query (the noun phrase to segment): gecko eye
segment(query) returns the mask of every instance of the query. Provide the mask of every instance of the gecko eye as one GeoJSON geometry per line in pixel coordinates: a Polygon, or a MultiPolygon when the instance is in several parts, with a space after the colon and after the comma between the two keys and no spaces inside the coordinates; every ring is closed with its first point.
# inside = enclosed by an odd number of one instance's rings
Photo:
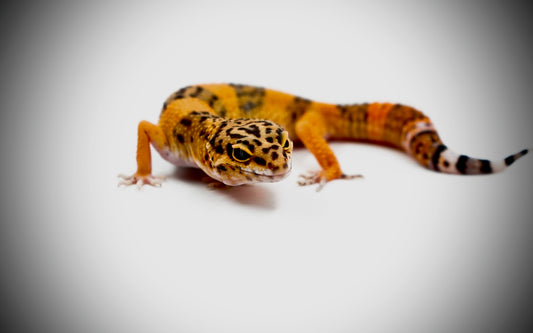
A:
{"type": "Polygon", "coordinates": [[[239,148],[234,148],[233,151],[233,158],[238,161],[240,162],[244,162],[250,159],[251,158],[251,154],[250,154],[244,150],[239,148]]]}
{"type": "Polygon", "coordinates": [[[283,132],[282,135],[282,145],[284,149],[284,150],[288,150],[290,146],[290,142],[289,141],[287,132],[283,132]]]}
{"type": "Polygon", "coordinates": [[[289,140],[286,140],[283,146],[283,147],[285,150],[289,148],[290,144],[289,145],[289,140]]]}

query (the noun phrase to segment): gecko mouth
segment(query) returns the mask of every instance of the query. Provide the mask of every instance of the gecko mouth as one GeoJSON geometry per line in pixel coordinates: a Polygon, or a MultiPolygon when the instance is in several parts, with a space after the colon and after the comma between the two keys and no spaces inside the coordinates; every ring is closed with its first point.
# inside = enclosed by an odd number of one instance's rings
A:
{"type": "Polygon", "coordinates": [[[230,177],[221,181],[227,185],[234,186],[239,185],[256,183],[263,182],[276,182],[286,178],[289,174],[292,168],[292,163],[288,162],[287,168],[283,169],[280,171],[275,172],[270,169],[261,170],[257,170],[244,168],[239,169],[240,173],[238,175],[230,177]]]}
{"type": "Polygon", "coordinates": [[[265,181],[273,182],[278,181],[288,176],[291,170],[292,166],[288,164],[288,167],[282,171],[279,171],[275,173],[269,169],[265,169],[264,171],[254,170],[241,169],[243,175],[248,176],[260,182],[267,182],[265,181]]]}
{"type": "Polygon", "coordinates": [[[286,171],[274,174],[259,173],[254,171],[250,172],[248,171],[244,171],[245,176],[246,175],[250,175],[254,178],[261,182],[267,181],[269,182],[273,182],[278,181],[286,177],[287,177],[291,170],[288,168],[286,171]]]}

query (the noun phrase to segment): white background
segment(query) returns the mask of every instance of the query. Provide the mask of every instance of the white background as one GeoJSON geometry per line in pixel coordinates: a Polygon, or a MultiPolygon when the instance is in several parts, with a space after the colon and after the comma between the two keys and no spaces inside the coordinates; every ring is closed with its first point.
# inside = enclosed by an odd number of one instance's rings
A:
{"type": "Polygon", "coordinates": [[[135,172],[136,126],[142,118],[156,123],[162,103],[171,92],[194,83],[229,82],[259,85],[330,103],[389,101],[413,105],[431,117],[446,144],[455,151],[476,157],[498,159],[532,145],[530,96],[533,71],[528,22],[532,10],[464,2],[296,2],[271,0],[259,2],[122,2],[12,6],[2,12],[2,140],[3,226],[4,282],[14,319],[26,322],[27,330],[65,332],[393,332],[487,332],[511,325],[527,306],[519,297],[525,293],[532,212],[531,156],[527,156],[503,174],[469,177],[443,175],[426,170],[402,152],[364,143],[332,143],[345,173],[363,173],[364,180],[333,181],[320,192],[296,185],[297,175],[319,167],[310,153],[304,149],[295,151],[292,176],[282,182],[214,191],[207,188],[198,173],[177,169],[153,153],[153,173],[169,177],[161,188],[117,188],[117,174],[135,172]]]}

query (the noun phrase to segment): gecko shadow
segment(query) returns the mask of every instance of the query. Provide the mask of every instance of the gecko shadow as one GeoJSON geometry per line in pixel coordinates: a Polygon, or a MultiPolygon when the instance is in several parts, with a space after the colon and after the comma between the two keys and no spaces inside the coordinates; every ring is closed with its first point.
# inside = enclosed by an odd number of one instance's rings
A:
{"type": "Polygon", "coordinates": [[[260,184],[254,185],[228,186],[218,182],[206,175],[202,170],[195,168],[177,167],[172,175],[172,177],[184,182],[198,186],[202,186],[211,192],[215,192],[217,194],[226,196],[240,204],[241,204],[267,210],[271,210],[275,209],[274,193],[264,185],[260,184]]]}

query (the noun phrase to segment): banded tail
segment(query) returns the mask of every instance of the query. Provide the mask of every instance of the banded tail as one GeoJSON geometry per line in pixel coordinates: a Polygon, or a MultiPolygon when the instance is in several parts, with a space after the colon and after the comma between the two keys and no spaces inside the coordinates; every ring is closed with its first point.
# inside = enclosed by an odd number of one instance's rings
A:
{"type": "Polygon", "coordinates": [[[421,112],[411,107],[401,104],[379,103],[366,104],[337,105],[343,123],[348,124],[341,133],[340,137],[368,140],[380,143],[386,143],[401,149],[414,157],[419,163],[428,168],[439,172],[455,174],[487,174],[499,172],[505,169],[521,157],[528,153],[527,148],[500,161],[492,161],[474,158],[452,152],[443,143],[429,118],[421,112]]]}
{"type": "Polygon", "coordinates": [[[456,154],[450,150],[444,145],[440,144],[436,149],[431,159],[432,161],[431,166],[436,171],[447,173],[475,175],[476,174],[487,174],[501,172],[516,161],[518,159],[528,153],[528,149],[525,149],[517,153],[510,155],[504,159],[499,161],[491,161],[484,159],[471,158],[470,156],[456,154]]]}
{"type": "Polygon", "coordinates": [[[428,118],[421,122],[415,122],[411,128],[404,137],[403,146],[406,152],[413,156],[419,163],[435,171],[452,174],[472,175],[497,173],[502,171],[512,164],[517,160],[528,153],[528,148],[516,153],[508,156],[502,160],[496,161],[492,161],[485,159],[473,158],[466,155],[456,153],[450,150],[447,146],[443,144],[436,131],[431,124],[428,118]]]}

